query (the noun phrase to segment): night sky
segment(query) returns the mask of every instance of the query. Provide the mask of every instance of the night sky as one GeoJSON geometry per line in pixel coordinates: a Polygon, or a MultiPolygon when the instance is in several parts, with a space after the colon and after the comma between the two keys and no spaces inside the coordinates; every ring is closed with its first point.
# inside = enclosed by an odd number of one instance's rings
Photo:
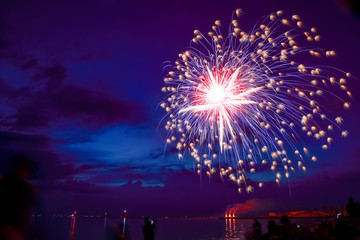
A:
{"type": "Polygon", "coordinates": [[[22,153],[32,158],[38,165],[30,181],[36,186],[39,202],[37,211],[51,214],[68,213],[75,210],[82,214],[120,213],[126,208],[130,215],[179,216],[222,216],[227,208],[237,203],[243,214],[256,215],[273,211],[299,207],[303,209],[321,209],[327,205],[345,205],[348,197],[353,196],[356,201],[360,201],[360,130],[359,125],[360,97],[360,18],[348,1],[320,0],[291,1],[287,0],[218,1],[162,0],[153,1],[83,0],[74,1],[66,0],[1,0],[0,8],[0,173],[4,174],[8,160],[13,154],[22,153]],[[171,147],[165,148],[166,133],[162,119],[166,112],[158,106],[165,96],[160,90],[167,72],[164,68],[166,61],[175,62],[179,53],[187,48],[193,36],[194,28],[206,33],[217,18],[223,21],[225,33],[233,11],[242,7],[244,13],[239,26],[249,31],[259,18],[281,9],[290,14],[299,14],[307,25],[316,26],[322,38],[321,47],[337,51],[337,57],[326,60],[325,64],[341,69],[354,75],[347,85],[354,95],[350,111],[342,110],[345,121],[343,127],[350,133],[348,138],[337,138],[329,149],[318,153],[318,162],[309,164],[307,172],[287,183],[266,182],[265,187],[252,193],[239,193],[233,184],[215,177],[209,180],[206,176],[198,176],[193,169],[193,159],[188,155],[181,161],[171,147]]]}

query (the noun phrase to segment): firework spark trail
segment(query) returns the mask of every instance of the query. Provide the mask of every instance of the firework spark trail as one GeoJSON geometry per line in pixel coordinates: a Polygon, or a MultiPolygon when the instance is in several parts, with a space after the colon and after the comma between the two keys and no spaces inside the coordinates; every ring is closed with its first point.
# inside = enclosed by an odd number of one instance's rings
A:
{"type": "MultiPolygon", "coordinates": [[[[239,192],[244,188],[248,193],[254,190],[247,180],[249,173],[253,173],[260,164],[269,165],[275,176],[275,181],[279,183],[282,176],[289,178],[291,171],[296,171],[296,164],[300,170],[306,171],[305,159],[317,160],[316,156],[311,155],[302,139],[304,135],[322,142],[322,148],[326,150],[333,140],[334,128],[340,129],[340,125],[343,121],[342,117],[328,118],[320,101],[331,97],[341,102],[345,108],[350,108],[350,103],[343,100],[330,90],[337,85],[344,93],[345,97],[351,98],[351,92],[346,88],[347,79],[351,75],[330,67],[306,66],[296,61],[296,56],[332,57],[337,54],[332,50],[327,51],[315,46],[320,39],[316,28],[306,29],[298,15],[293,15],[290,20],[283,17],[283,12],[279,11],[270,15],[264,19],[248,33],[240,29],[237,18],[242,14],[239,8],[234,13],[227,38],[222,35],[220,29],[221,22],[217,19],[207,37],[196,29],[189,49],[179,54],[179,58],[165,79],[165,85],[162,89],[168,97],[159,105],[166,110],[168,118],[165,128],[168,132],[167,144],[175,143],[181,159],[187,150],[195,160],[197,172],[205,171],[209,177],[217,172],[237,183],[239,192]],[[333,74],[334,70],[343,75],[339,78],[333,74]],[[312,46],[300,47],[303,42],[312,46]]],[[[342,131],[340,136],[347,137],[348,131],[342,131]]],[[[260,181],[259,188],[264,185],[260,181]]]]}

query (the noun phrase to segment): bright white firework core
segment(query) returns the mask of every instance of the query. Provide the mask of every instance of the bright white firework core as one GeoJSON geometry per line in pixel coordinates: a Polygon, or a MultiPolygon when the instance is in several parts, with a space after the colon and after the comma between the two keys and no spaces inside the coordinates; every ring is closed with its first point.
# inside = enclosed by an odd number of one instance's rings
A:
{"type": "Polygon", "coordinates": [[[195,97],[200,100],[194,104],[180,110],[179,113],[185,113],[190,111],[206,113],[205,115],[213,117],[213,119],[218,119],[216,128],[218,129],[217,133],[219,137],[219,144],[221,152],[223,151],[224,138],[228,138],[225,136],[231,136],[232,139],[235,139],[234,124],[229,113],[237,111],[242,105],[252,104],[256,104],[258,103],[248,98],[263,87],[245,89],[239,88],[237,79],[239,76],[240,68],[238,68],[229,76],[219,76],[211,71],[209,67],[207,67],[208,76],[205,80],[207,84],[198,86],[198,91],[195,97]]]}
{"type": "Polygon", "coordinates": [[[221,85],[213,85],[209,90],[207,94],[207,101],[208,101],[212,104],[213,104],[217,105],[222,104],[225,99],[225,90],[223,86],[221,85]]]}

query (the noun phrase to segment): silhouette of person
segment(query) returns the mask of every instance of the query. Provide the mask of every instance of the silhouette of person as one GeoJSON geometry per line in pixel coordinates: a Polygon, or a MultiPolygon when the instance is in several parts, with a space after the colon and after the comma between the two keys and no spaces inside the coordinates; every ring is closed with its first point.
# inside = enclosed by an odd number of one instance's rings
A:
{"type": "Polygon", "coordinates": [[[344,218],[339,218],[335,224],[334,235],[334,239],[337,240],[351,240],[358,239],[357,236],[359,236],[358,231],[356,228],[349,223],[348,219],[344,218]]]}
{"type": "Polygon", "coordinates": [[[272,219],[268,221],[268,225],[267,226],[268,232],[261,235],[260,240],[267,240],[274,239],[280,236],[277,230],[277,225],[275,221],[275,220],[272,219]]]}
{"type": "Polygon", "coordinates": [[[156,223],[156,220],[154,220],[149,217],[145,219],[145,223],[142,229],[144,236],[144,240],[153,240],[155,239],[155,235],[154,231],[156,223]]]}
{"type": "Polygon", "coordinates": [[[360,217],[360,207],[359,203],[355,202],[353,198],[351,197],[349,197],[349,201],[347,205],[346,204],[346,208],[347,214],[351,217],[360,217]]]}
{"type": "Polygon", "coordinates": [[[255,220],[254,218],[254,221],[251,228],[249,234],[248,232],[247,239],[250,240],[254,240],[259,239],[262,233],[261,229],[261,225],[256,218],[255,220]]]}
{"type": "Polygon", "coordinates": [[[252,226],[254,228],[259,228],[261,231],[261,225],[257,219],[254,219],[254,222],[252,226]]]}
{"type": "Polygon", "coordinates": [[[26,180],[31,171],[31,160],[24,155],[17,155],[12,160],[12,165],[10,168],[10,173],[0,179],[0,239],[10,240],[14,239],[19,240],[24,239],[25,232],[29,226],[33,208],[35,201],[34,191],[32,186],[26,180]]]}
{"type": "Polygon", "coordinates": [[[290,239],[291,239],[291,223],[289,219],[286,215],[282,215],[280,219],[281,225],[280,224],[282,238],[285,240],[290,239]]]}

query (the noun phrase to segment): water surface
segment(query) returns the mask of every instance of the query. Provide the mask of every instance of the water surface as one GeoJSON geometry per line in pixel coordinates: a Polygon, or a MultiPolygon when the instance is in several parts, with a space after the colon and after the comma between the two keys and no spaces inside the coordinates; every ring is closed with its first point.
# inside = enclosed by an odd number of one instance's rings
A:
{"type": "MultiPolygon", "coordinates": [[[[155,231],[155,240],[184,240],[191,240],[242,240],[246,239],[246,234],[252,226],[253,219],[158,219],[155,231]]],[[[107,240],[109,235],[111,235],[115,224],[122,223],[123,219],[107,218],[84,218],[52,217],[45,219],[40,217],[34,219],[32,234],[42,240],[48,239],[57,240],[107,240]]],[[[144,223],[144,219],[140,218],[127,218],[125,227],[130,240],[139,240],[143,239],[142,227],[144,223]]],[[[310,226],[314,226],[319,219],[294,219],[293,221],[299,224],[310,226]]],[[[262,226],[262,231],[266,232],[267,219],[259,219],[262,226]]],[[[276,220],[278,224],[280,220],[276,220]]]]}

